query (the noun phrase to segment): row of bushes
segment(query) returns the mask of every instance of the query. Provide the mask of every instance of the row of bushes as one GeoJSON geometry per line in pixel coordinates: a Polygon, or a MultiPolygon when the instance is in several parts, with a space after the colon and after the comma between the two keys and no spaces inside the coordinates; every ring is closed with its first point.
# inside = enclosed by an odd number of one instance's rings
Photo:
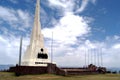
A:
{"type": "Polygon", "coordinates": [[[117,74],[118,72],[120,75],[120,71],[107,71],[107,73],[117,74]]]}

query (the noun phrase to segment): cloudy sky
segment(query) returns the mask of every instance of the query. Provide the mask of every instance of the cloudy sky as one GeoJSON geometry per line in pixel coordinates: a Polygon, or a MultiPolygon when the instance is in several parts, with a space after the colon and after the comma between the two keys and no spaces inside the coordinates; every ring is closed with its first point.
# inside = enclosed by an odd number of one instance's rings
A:
{"type": "MultiPolygon", "coordinates": [[[[53,34],[53,59],[56,64],[60,66],[75,66],[79,67],[80,66],[84,66],[91,63],[101,66],[110,67],[120,67],[120,30],[120,9],[119,11],[120,4],[119,6],[120,1],[118,0],[107,0],[105,3],[105,0],[41,0],[41,15],[41,20],[42,32],[44,35],[45,45],[47,49],[48,47],[49,54],[49,56],[51,52],[51,48],[52,32],[53,34]]],[[[19,52],[20,37],[23,36],[23,55],[26,48],[26,46],[29,45],[29,41],[32,27],[33,27],[33,24],[35,8],[36,0],[0,0],[0,64],[16,64],[18,60],[19,52]]]]}

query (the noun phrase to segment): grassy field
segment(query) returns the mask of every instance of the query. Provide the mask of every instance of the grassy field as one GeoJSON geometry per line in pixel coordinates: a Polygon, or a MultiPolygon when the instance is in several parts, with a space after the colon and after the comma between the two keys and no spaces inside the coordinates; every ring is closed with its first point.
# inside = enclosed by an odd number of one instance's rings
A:
{"type": "Polygon", "coordinates": [[[0,80],[120,80],[120,74],[107,74],[93,75],[86,75],[72,76],[61,76],[49,74],[37,75],[28,75],[20,76],[18,77],[14,76],[14,73],[0,72],[0,80]]]}

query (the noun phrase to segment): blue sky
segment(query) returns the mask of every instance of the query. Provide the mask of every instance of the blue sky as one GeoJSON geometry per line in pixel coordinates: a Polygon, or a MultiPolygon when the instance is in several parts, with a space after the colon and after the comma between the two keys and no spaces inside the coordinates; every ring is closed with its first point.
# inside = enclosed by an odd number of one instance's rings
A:
{"type": "MultiPolygon", "coordinates": [[[[45,45],[48,49],[50,55],[50,50],[52,33],[53,31],[53,38],[54,42],[53,47],[54,58],[53,60],[58,64],[56,65],[65,66],[81,66],[85,65],[85,53],[87,55],[89,54],[89,63],[93,63],[95,63],[94,58],[95,54],[98,53],[98,54],[102,53],[103,55],[103,65],[107,67],[120,67],[119,60],[120,62],[120,30],[119,32],[120,26],[120,18],[119,14],[120,14],[119,6],[120,1],[118,0],[109,0],[105,2],[104,0],[41,0],[41,13],[40,11],[41,19],[42,32],[44,35],[45,45]],[[77,64],[75,63],[78,62],[77,64]]],[[[18,60],[20,36],[23,36],[24,40],[23,41],[23,55],[26,48],[26,46],[29,45],[29,40],[31,32],[33,25],[34,16],[36,0],[0,0],[0,64],[15,64],[18,60]]],[[[88,62],[86,62],[87,65],[88,63],[88,62]]],[[[100,55],[99,58],[101,57],[100,55]]]]}

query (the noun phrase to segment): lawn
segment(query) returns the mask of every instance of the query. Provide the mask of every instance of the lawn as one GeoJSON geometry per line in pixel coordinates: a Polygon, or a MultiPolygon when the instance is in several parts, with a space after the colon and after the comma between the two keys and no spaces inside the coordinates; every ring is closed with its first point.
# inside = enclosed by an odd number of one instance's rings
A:
{"type": "Polygon", "coordinates": [[[15,73],[0,72],[0,80],[120,80],[120,74],[107,74],[93,75],[86,75],[72,76],[61,76],[50,74],[35,75],[26,75],[17,77],[13,74],[15,73]]]}

